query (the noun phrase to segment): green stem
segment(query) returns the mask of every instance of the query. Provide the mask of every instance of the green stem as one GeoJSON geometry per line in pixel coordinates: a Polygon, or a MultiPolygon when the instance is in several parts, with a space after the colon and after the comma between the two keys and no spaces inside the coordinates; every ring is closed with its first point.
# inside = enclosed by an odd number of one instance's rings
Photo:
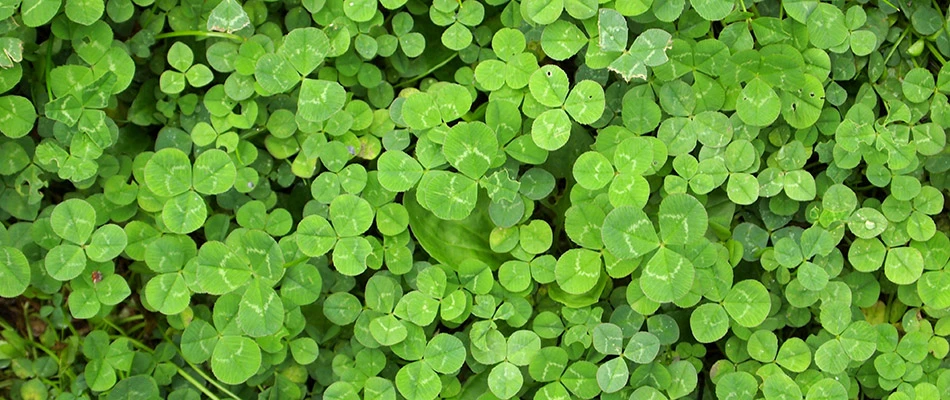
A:
{"type": "Polygon", "coordinates": [[[884,3],[898,11],[900,11],[899,7],[898,7],[893,4],[888,0],[882,0],[884,3]]]}
{"type": "Polygon", "coordinates": [[[155,36],[156,41],[157,40],[176,37],[186,37],[190,36],[202,38],[222,38],[242,42],[246,40],[245,38],[234,34],[219,32],[212,32],[193,30],[188,31],[178,31],[162,33],[155,36]]]}
{"type": "Polygon", "coordinates": [[[116,339],[121,338],[126,338],[133,346],[138,348],[141,350],[154,355],[154,349],[146,345],[140,341],[136,339],[130,337],[115,335],[111,336],[116,339]]]}
{"type": "Polygon", "coordinates": [[[131,328],[129,329],[128,333],[130,334],[134,332],[136,332],[145,328],[146,324],[145,322],[141,322],[141,323],[135,325],[131,328]]]}
{"type": "Polygon", "coordinates": [[[266,126],[260,126],[253,129],[249,130],[245,132],[240,135],[240,139],[245,140],[246,140],[255,136],[266,130],[266,126]]]}
{"type": "Polygon", "coordinates": [[[47,49],[45,57],[45,75],[46,89],[48,96],[48,101],[53,101],[53,96],[51,86],[51,80],[50,75],[52,59],[53,36],[48,39],[47,49]]]}
{"type": "MultiPolygon", "coordinates": [[[[72,370],[63,365],[60,357],[50,349],[41,343],[33,340],[32,335],[28,333],[29,344],[33,353],[33,359],[37,359],[36,350],[38,349],[53,359],[56,363],[58,367],[58,374],[65,373],[68,379],[75,379],[75,376],[72,372],[72,370]]],[[[4,320],[0,319],[0,327],[6,330],[16,331],[15,329],[4,320]]],[[[25,305],[24,307],[24,313],[28,323],[28,314],[25,305]]],[[[65,381],[61,375],[57,375],[60,377],[60,381],[65,381]]]]}
{"type": "Polygon", "coordinates": [[[144,316],[141,314],[138,314],[118,320],[118,324],[123,325],[133,321],[143,320],[144,316]]]}
{"type": "Polygon", "coordinates": [[[902,33],[897,40],[885,58],[883,64],[886,66],[889,60],[900,44],[910,31],[909,25],[902,33]]]}
{"type": "Polygon", "coordinates": [[[59,356],[53,352],[53,351],[42,344],[36,342],[32,342],[32,346],[36,349],[38,349],[44,353],[45,353],[55,361],[61,367],[65,367],[61,364],[59,356]]]}
{"type": "MultiPolygon", "coordinates": [[[[195,372],[209,383],[231,398],[236,400],[240,400],[240,398],[232,392],[230,391],[214,379],[209,376],[192,363],[187,360],[181,352],[181,350],[163,330],[162,334],[165,341],[173,345],[181,356],[185,363],[189,365],[195,372]]],[[[176,365],[178,369],[179,374],[187,374],[186,372],[176,365]]],[[[217,397],[213,397],[214,399],[218,399],[217,397]]],[[[195,385],[200,387],[200,385],[195,385]]]]}
{"type": "MultiPolygon", "coordinates": [[[[186,363],[200,376],[208,382],[227,395],[231,398],[236,400],[240,400],[240,398],[215,380],[202,371],[192,363],[185,360],[186,363]]],[[[184,371],[179,368],[180,373],[184,371]]]]}
{"type": "Polygon", "coordinates": [[[114,330],[122,336],[124,337],[127,336],[126,332],[118,326],[110,321],[106,318],[102,318],[103,323],[114,330]]]}
{"type": "Polygon", "coordinates": [[[177,373],[190,383],[201,391],[209,398],[213,400],[221,400],[216,395],[206,388],[206,387],[185,371],[176,365],[177,373]]]}
{"type": "MultiPolygon", "coordinates": [[[[208,397],[214,400],[221,400],[214,393],[209,390],[186,371],[177,365],[173,363],[171,364],[175,366],[177,373],[186,379],[190,383],[201,391],[208,397]]],[[[133,346],[143,351],[150,353],[154,353],[154,350],[143,343],[133,338],[127,338],[133,346]]],[[[208,382],[222,390],[233,398],[237,398],[230,392],[222,388],[213,380],[205,376],[203,376],[208,382]]],[[[199,375],[203,375],[195,366],[186,360],[186,363],[196,371],[199,375]]],[[[167,335],[164,339],[168,340],[167,335]]]]}
{"type": "Polygon", "coordinates": [[[34,341],[32,332],[30,329],[31,323],[30,325],[29,312],[29,303],[23,302],[23,309],[24,325],[27,337],[32,345],[34,346],[31,351],[34,359],[38,358],[37,357],[35,349],[36,342],[34,341]]]}
{"type": "Polygon", "coordinates": [[[294,266],[298,265],[309,260],[311,258],[309,257],[302,257],[297,259],[296,259],[286,263],[283,266],[284,269],[290,268],[294,266]]]}
{"type": "Polygon", "coordinates": [[[409,80],[400,83],[394,86],[396,88],[400,88],[408,86],[413,83],[429,75],[447,64],[459,56],[457,52],[450,57],[446,59],[434,66],[424,73],[417,76],[409,80]]]}
{"type": "Polygon", "coordinates": [[[927,48],[929,49],[931,53],[938,61],[942,65],[946,65],[946,59],[940,54],[939,50],[934,47],[931,42],[927,41],[926,44],[927,48]]]}

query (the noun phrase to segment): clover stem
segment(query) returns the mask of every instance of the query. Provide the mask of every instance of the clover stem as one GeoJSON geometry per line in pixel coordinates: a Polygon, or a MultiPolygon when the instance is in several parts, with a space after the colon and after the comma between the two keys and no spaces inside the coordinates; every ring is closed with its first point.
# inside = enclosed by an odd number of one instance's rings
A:
{"type": "Polygon", "coordinates": [[[890,58],[897,49],[900,44],[910,31],[910,26],[908,26],[902,33],[894,44],[890,51],[888,53],[883,62],[886,66],[890,58]]]}
{"type": "Polygon", "coordinates": [[[117,332],[122,336],[127,336],[126,332],[118,326],[110,321],[106,318],[102,318],[103,323],[117,332]]]}
{"type": "Polygon", "coordinates": [[[127,332],[130,333],[136,332],[145,328],[146,324],[145,322],[141,322],[141,323],[135,325],[127,332]]]}
{"type": "MultiPolygon", "coordinates": [[[[208,397],[214,400],[219,400],[221,399],[209,390],[186,371],[177,365],[173,364],[176,368],[176,372],[184,378],[208,397]]],[[[237,398],[234,394],[219,385],[217,382],[200,372],[198,368],[186,360],[185,362],[207,381],[233,398],[237,398]]],[[[154,353],[154,350],[143,343],[133,338],[127,338],[133,346],[149,353],[154,353]]],[[[165,340],[171,342],[169,338],[165,335],[165,340]]]]}
{"type": "Polygon", "coordinates": [[[745,6],[744,0],[740,0],[740,5],[744,13],[748,11],[746,5],[745,6]]]}
{"type": "Polygon", "coordinates": [[[928,49],[929,49],[931,53],[938,61],[942,65],[946,65],[946,60],[940,53],[938,49],[936,49],[929,41],[925,43],[928,49]]]}
{"type": "MultiPolygon", "coordinates": [[[[240,400],[240,398],[226,388],[216,380],[209,376],[196,366],[185,358],[179,346],[176,345],[167,334],[163,330],[162,334],[165,341],[173,345],[186,363],[201,377],[231,398],[236,400],[240,400]]],[[[213,399],[219,399],[218,397],[211,395],[207,389],[192,379],[192,384],[201,389],[206,394],[213,399]]],[[[176,365],[175,365],[178,370],[178,373],[184,376],[188,373],[176,365]]]]}
{"type": "MultiPolygon", "coordinates": [[[[209,398],[213,400],[221,400],[221,398],[217,396],[209,390],[190,374],[177,365],[172,363],[175,367],[176,372],[180,375],[193,386],[197,388],[209,398]]],[[[155,353],[155,350],[141,342],[132,338],[127,338],[132,345],[140,350],[150,353],[155,353]]],[[[197,373],[199,369],[189,363],[188,363],[197,373]]],[[[208,381],[213,385],[217,386],[215,382],[209,379],[208,381]]],[[[168,340],[167,335],[164,339],[168,340]]]]}
{"type": "Polygon", "coordinates": [[[260,126],[253,129],[243,133],[240,135],[240,139],[245,140],[255,136],[259,134],[265,130],[267,126],[260,126]]]}
{"type": "MultiPolygon", "coordinates": [[[[195,372],[204,379],[223,392],[231,398],[237,400],[241,399],[222,385],[214,379],[213,379],[198,368],[190,362],[186,360],[185,361],[188,365],[192,367],[195,372]]],[[[179,369],[179,373],[185,372],[180,368],[179,369]]]]}
{"type": "Polygon", "coordinates": [[[125,337],[133,346],[138,348],[149,353],[154,353],[154,350],[140,341],[136,339],[128,337],[121,335],[111,335],[116,339],[125,337]]]}
{"type": "Polygon", "coordinates": [[[884,3],[898,11],[900,11],[899,7],[898,7],[893,4],[888,0],[882,0],[884,3]]]}
{"type": "Polygon", "coordinates": [[[125,318],[119,319],[118,322],[121,325],[134,321],[143,320],[144,316],[141,314],[137,314],[125,318]]]}
{"type": "Polygon", "coordinates": [[[185,371],[176,365],[177,373],[180,375],[191,384],[197,388],[207,396],[211,399],[216,400],[220,400],[220,398],[215,395],[203,385],[199,382],[193,377],[185,371]]]}
{"type": "Polygon", "coordinates": [[[221,32],[212,32],[193,30],[189,30],[187,31],[178,31],[162,33],[155,36],[156,40],[175,37],[182,37],[191,36],[203,38],[222,38],[242,42],[246,39],[238,35],[221,32]]]}
{"type": "Polygon", "coordinates": [[[302,257],[297,259],[296,259],[286,263],[283,266],[284,269],[289,268],[305,262],[311,258],[309,257],[302,257]]]}
{"type": "MultiPolygon", "coordinates": [[[[29,316],[29,303],[23,303],[23,309],[24,327],[26,327],[25,332],[30,342],[35,345],[36,343],[34,342],[32,333],[29,327],[31,326],[29,316]]],[[[35,346],[32,350],[33,359],[36,359],[36,353],[35,346]]]]}
{"type": "Polygon", "coordinates": [[[458,53],[452,53],[454,54],[450,57],[437,64],[424,73],[417,76],[409,80],[400,83],[393,86],[396,88],[400,88],[405,87],[429,75],[447,64],[453,60],[458,57],[458,53]]]}
{"type": "MultiPolygon", "coordinates": [[[[29,344],[31,347],[31,351],[33,354],[33,359],[37,359],[36,350],[38,349],[54,360],[59,368],[57,372],[61,373],[65,371],[68,378],[75,379],[75,376],[70,369],[64,369],[60,357],[50,349],[41,343],[34,341],[32,335],[28,333],[29,344]]],[[[15,329],[5,321],[0,320],[0,325],[4,330],[15,331],[15,329]]],[[[24,303],[24,316],[28,327],[30,326],[29,321],[28,305],[24,303]]]]}
{"type": "Polygon", "coordinates": [[[53,100],[53,96],[51,86],[51,80],[50,76],[51,66],[53,36],[48,39],[47,49],[45,57],[44,76],[46,84],[46,89],[48,96],[48,100],[51,101],[53,100]]]}

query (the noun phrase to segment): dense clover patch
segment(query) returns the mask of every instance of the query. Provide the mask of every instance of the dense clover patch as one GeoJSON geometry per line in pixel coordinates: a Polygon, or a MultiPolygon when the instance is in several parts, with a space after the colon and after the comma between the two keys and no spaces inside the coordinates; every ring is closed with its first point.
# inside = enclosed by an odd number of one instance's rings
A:
{"type": "Polygon", "coordinates": [[[0,397],[18,399],[132,398],[533,399],[950,399],[950,220],[945,209],[950,162],[946,131],[950,124],[950,12],[939,2],[896,0],[9,0],[0,4],[0,397]]]}

